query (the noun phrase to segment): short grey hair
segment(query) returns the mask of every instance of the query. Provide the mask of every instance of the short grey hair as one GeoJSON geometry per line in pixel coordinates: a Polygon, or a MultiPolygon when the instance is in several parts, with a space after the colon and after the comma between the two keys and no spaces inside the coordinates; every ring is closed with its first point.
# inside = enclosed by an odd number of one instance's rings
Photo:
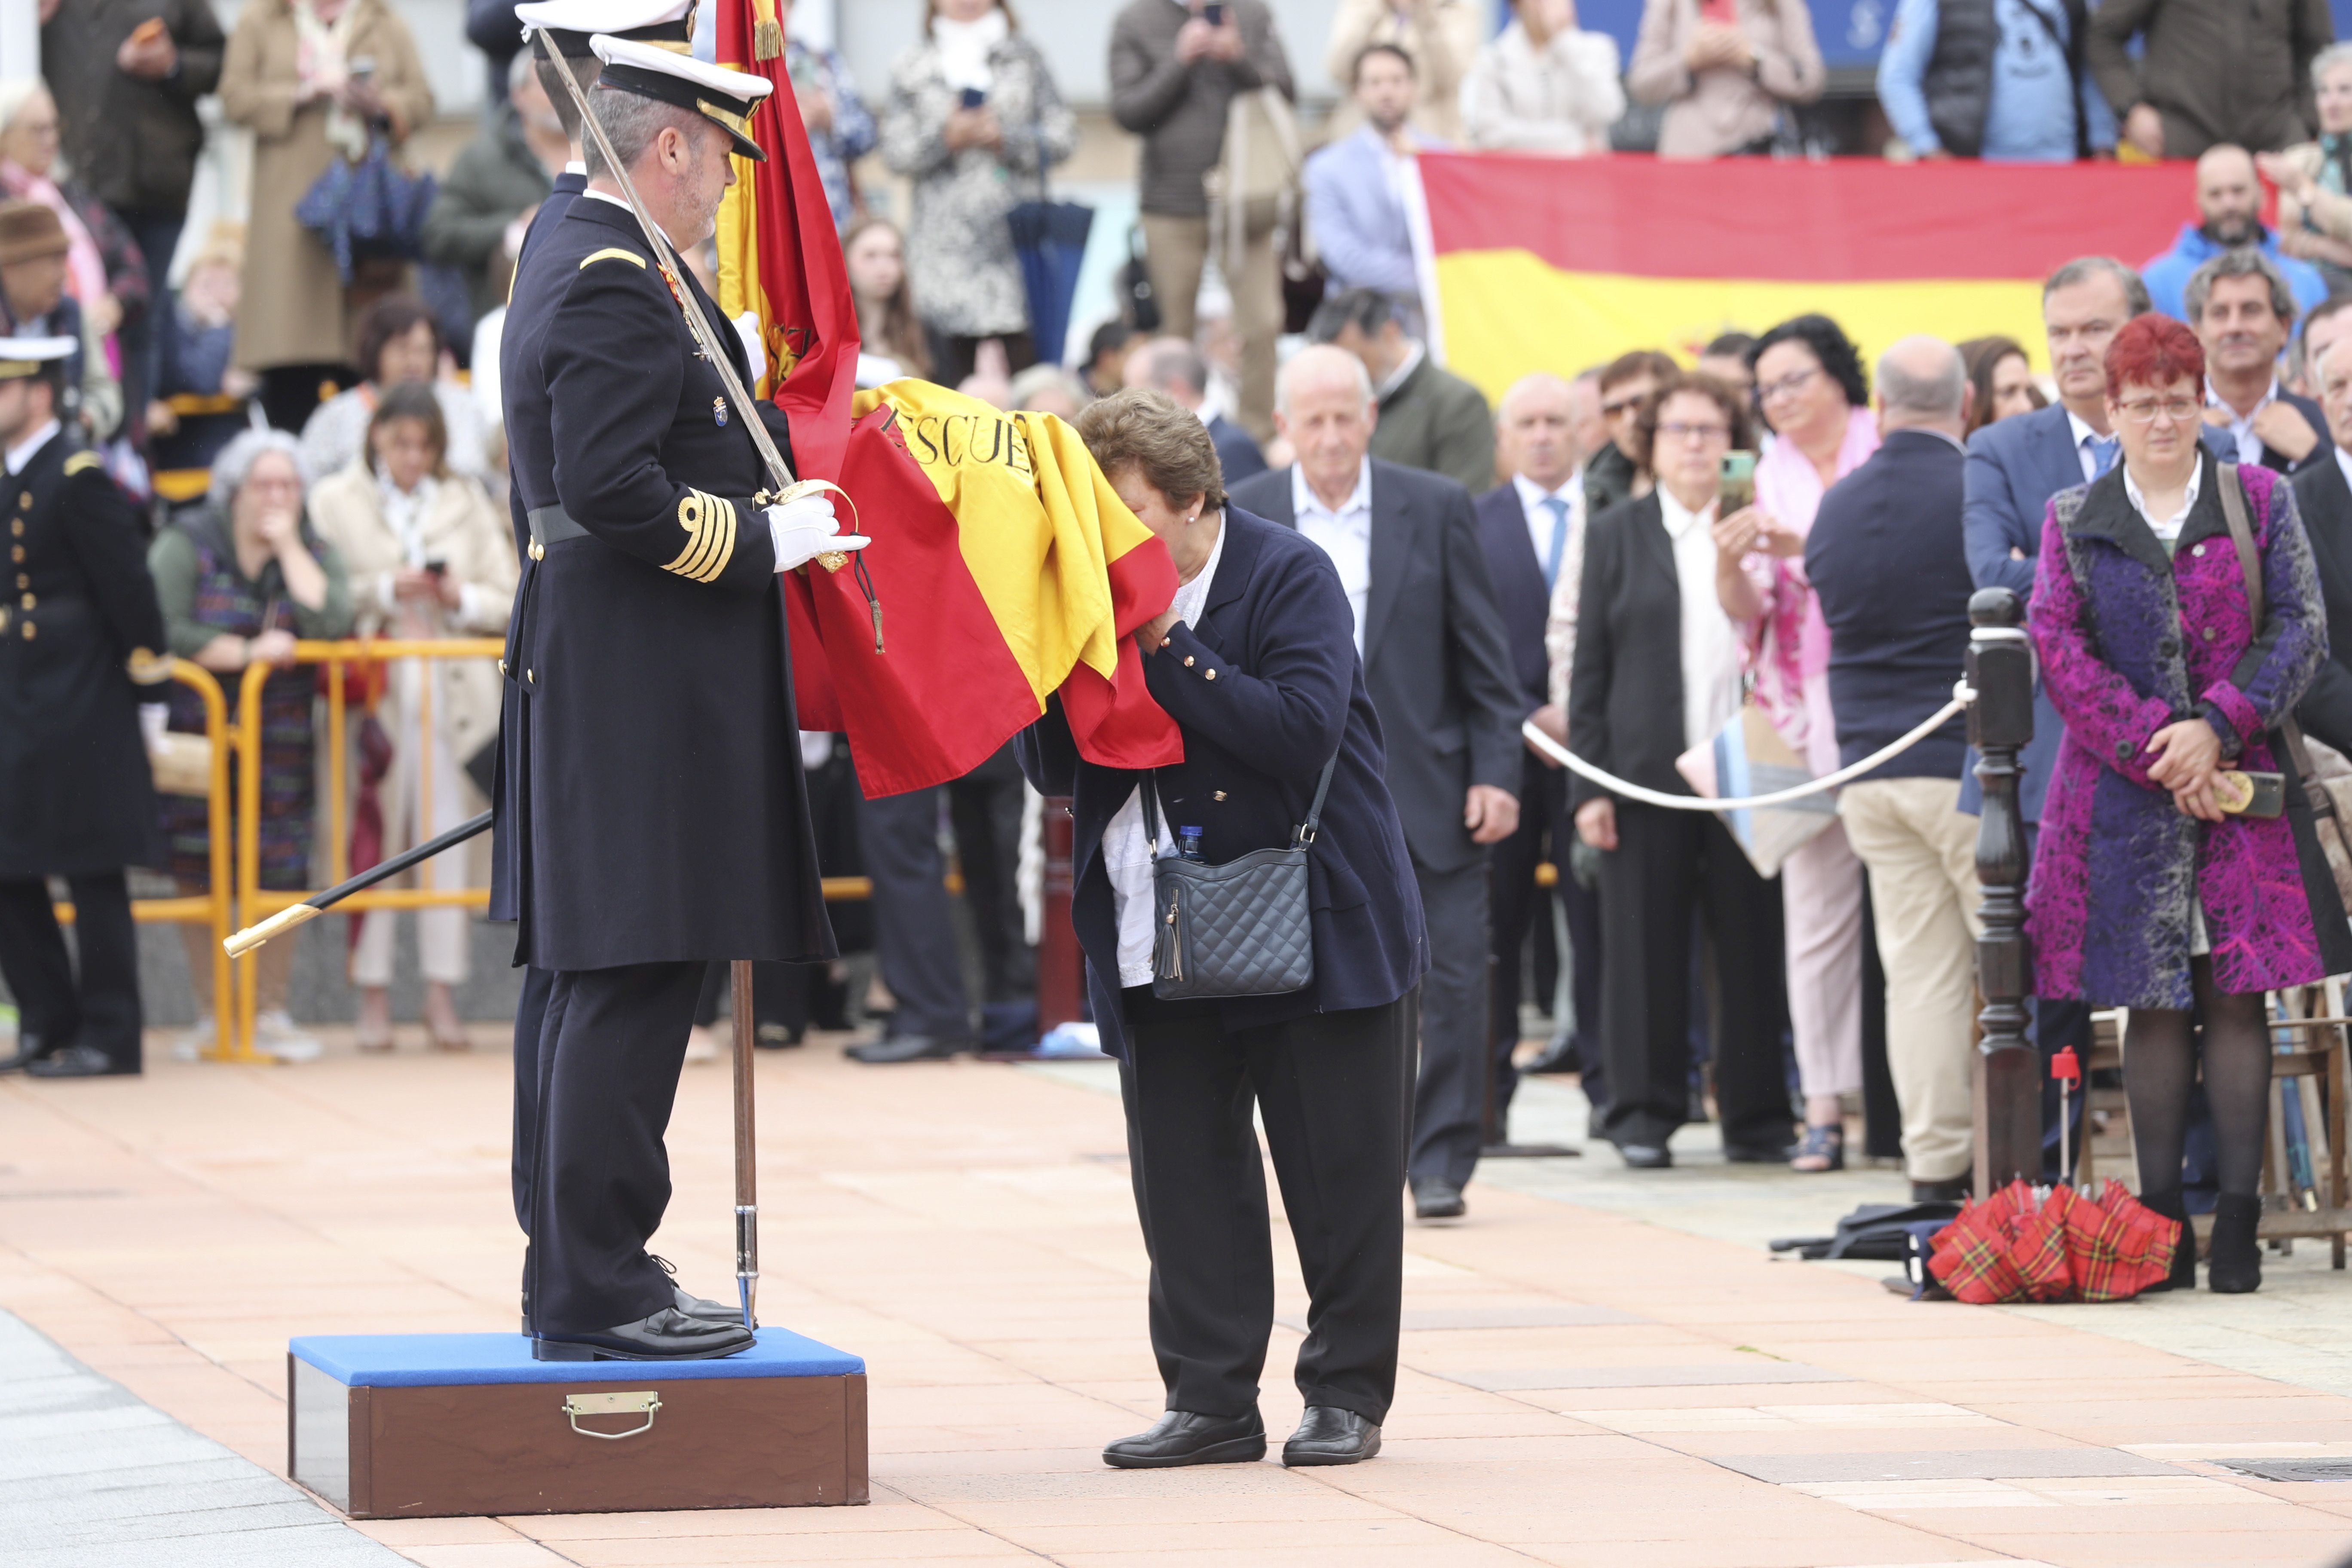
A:
{"type": "Polygon", "coordinates": [[[1142,352],[1140,367],[1146,384],[1162,392],[1180,383],[1197,396],[1207,394],[1210,374],[1206,358],[1191,342],[1179,339],[1163,339],[1148,343],[1142,352]]]}
{"type": "MultiPolygon", "coordinates": [[[[625,171],[634,168],[665,129],[676,128],[692,142],[696,127],[712,123],[698,113],[656,100],[600,85],[599,89],[590,95],[591,109],[625,171]]],[[[609,175],[599,143],[592,133],[583,139],[584,162],[588,179],[609,175]]]]}
{"type": "Polygon", "coordinates": [[[2299,311],[2293,291],[2282,270],[2259,250],[2250,246],[2231,249],[2209,258],[2192,273],[2184,289],[2184,310],[2187,321],[2193,327],[2200,322],[2215,282],[2229,278],[2259,277],[2265,280],[2273,315],[2292,322],[2299,311]]]}
{"type": "Polygon", "coordinates": [[[1903,414],[1927,419],[1957,417],[1962,410],[1968,384],[1966,366],[1958,349],[1938,340],[1909,339],[1895,343],[1876,363],[1874,380],[1877,391],[1888,414],[1903,414]],[[1924,341],[1935,341],[1942,350],[1937,372],[1931,375],[1919,375],[1905,363],[1906,348],[1918,346],[1924,341]]]}
{"type": "Polygon", "coordinates": [[[2319,87],[2326,72],[2336,65],[2352,64],[2352,42],[2339,41],[2327,46],[2315,56],[2310,66],[2310,81],[2315,90],[2319,87]]]}
{"type": "Polygon", "coordinates": [[[231,513],[236,498],[258,459],[274,451],[288,458],[306,494],[314,480],[303,456],[299,441],[292,433],[274,428],[257,428],[245,430],[231,439],[213,459],[208,493],[209,504],[226,520],[231,513]]]}
{"type": "MultiPolygon", "coordinates": [[[[1291,404],[1291,388],[1300,358],[1310,351],[1303,350],[1284,364],[1277,377],[1276,392],[1276,412],[1287,414],[1291,404]]],[[[1353,378],[1364,405],[1370,407],[1376,400],[1374,388],[1368,370],[1357,356],[1333,347],[1332,352],[1339,355],[1353,370],[1353,378]]],[[[1318,344],[1311,347],[1331,346],[1318,344]]]]}
{"type": "Polygon", "coordinates": [[[1093,400],[1094,395],[1072,374],[1058,364],[1040,363],[1024,370],[1013,377],[1009,384],[1012,405],[1016,410],[1027,409],[1042,390],[1057,390],[1068,396],[1076,408],[1082,409],[1093,400]]]}
{"type": "Polygon", "coordinates": [[[2147,313],[2152,308],[2151,297],[2137,271],[2113,257],[2095,255],[2078,258],[2063,264],[2047,278],[2042,288],[2042,298],[2045,302],[2053,293],[2088,282],[2104,274],[2111,277],[2121,286],[2126,297],[2127,318],[2147,313]]]}

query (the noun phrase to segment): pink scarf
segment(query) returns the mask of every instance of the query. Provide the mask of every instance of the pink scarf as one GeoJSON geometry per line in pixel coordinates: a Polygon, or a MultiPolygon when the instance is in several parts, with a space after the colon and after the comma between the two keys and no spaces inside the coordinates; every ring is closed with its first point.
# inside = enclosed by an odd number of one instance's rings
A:
{"type": "Polygon", "coordinates": [[[13,198],[37,200],[52,208],[58,216],[68,240],[67,292],[86,307],[110,293],[103,260],[93,237],[55,183],[44,176],[37,175],[12,160],[0,160],[0,186],[13,198]]]}
{"type": "MultiPolygon", "coordinates": [[[[1762,618],[1744,628],[1746,658],[1756,678],[1755,693],[1782,737],[1805,755],[1817,776],[1839,766],[1834,721],[1828,697],[1829,633],[1800,557],[1786,558],[1751,555],[1746,568],[1767,605],[1762,618]]],[[[1808,535],[1826,487],[1813,463],[1793,442],[1782,437],[1759,459],[1755,476],[1758,508],[1782,525],[1808,535]]],[[[1875,416],[1868,408],[1853,408],[1835,463],[1835,476],[1841,479],[1865,461],[1881,444],[1875,416]]]]}

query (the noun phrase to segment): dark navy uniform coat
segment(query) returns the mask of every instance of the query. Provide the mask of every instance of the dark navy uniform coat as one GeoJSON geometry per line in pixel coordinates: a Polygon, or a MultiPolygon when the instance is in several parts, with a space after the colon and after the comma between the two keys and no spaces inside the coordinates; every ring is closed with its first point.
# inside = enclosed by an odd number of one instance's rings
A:
{"type": "MultiPolygon", "coordinates": [[[[669,283],[625,206],[583,195],[536,246],[509,305],[501,350],[512,480],[528,512],[559,505],[587,534],[546,543],[526,570],[508,646],[509,677],[521,680],[520,777],[515,781],[523,963],[562,971],[700,960],[810,961],[833,956],[798,751],[785,631],[770,531],[754,497],[769,481],[744,422],[762,413],[731,406],[715,367],[699,356],[682,310],[698,307],[747,383],[740,340],[688,273],[669,283]]],[[[782,447],[782,416],[764,411],[782,447]]]]}
{"type": "Polygon", "coordinates": [[[164,864],[158,811],[136,710],[141,701],[160,701],[169,673],[163,619],[145,560],[145,542],[135,510],[93,453],[76,451],[63,434],[50,438],[16,475],[0,476],[7,592],[0,601],[0,878],[87,874],[164,864]]]}
{"type": "MultiPolygon", "coordinates": [[[[488,918],[498,922],[520,921],[520,841],[514,826],[518,820],[514,784],[520,777],[520,675],[509,678],[502,696],[499,744],[491,797],[494,816],[491,891],[488,918]]],[[[509,300],[533,261],[536,245],[556,227],[585,187],[584,176],[569,169],[556,176],[551,192],[535,213],[520,247],[509,300]]],[[[517,555],[526,577],[532,569],[527,518],[520,486],[509,486],[509,503],[517,555]]],[[[514,422],[509,411],[503,417],[509,433],[514,422]]]]}

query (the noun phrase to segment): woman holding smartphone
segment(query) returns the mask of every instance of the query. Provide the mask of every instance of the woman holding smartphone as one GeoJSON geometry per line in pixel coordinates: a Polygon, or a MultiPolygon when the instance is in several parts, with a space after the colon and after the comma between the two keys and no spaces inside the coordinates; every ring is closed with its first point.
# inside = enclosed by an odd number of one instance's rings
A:
{"type": "Polygon", "coordinates": [[[1066,159],[1076,146],[1076,124],[1038,49],[1019,33],[1009,7],[998,0],[929,0],[924,39],[902,55],[894,68],[879,145],[889,167],[915,182],[905,264],[929,341],[934,379],[953,387],[972,375],[983,342],[1000,343],[1007,374],[1045,358],[1058,362],[1062,345],[1032,343],[1024,285],[1006,218],[1015,204],[1041,196],[1051,166],[1066,159]]]}
{"type": "MultiPolygon", "coordinates": [[[[2196,335],[2173,319],[2147,313],[2126,324],[2106,352],[2107,410],[2123,460],[2090,485],[2061,491],[2048,503],[2031,626],[2044,684],[2067,729],[2041,826],[2027,900],[2041,994],[2129,1008],[2124,1068],[2144,1204],[2159,1214],[2184,1220],[2181,1156],[2199,1068],[2216,1132],[2219,1194],[2209,1254],[2209,1289],[2226,1293],[2257,1289],[2262,1273],[2255,1233],[2272,1067],[2263,993],[2352,970],[2352,932],[2322,852],[2292,753],[2278,734],[2327,654],[2315,561],[2290,488],[2267,468],[2220,463],[2200,445],[2206,361],[2196,335]],[[2256,581],[2249,583],[2230,519],[2234,508],[2251,531],[2256,581]],[[2262,787],[2249,802],[2242,775],[2262,787]]],[[[2170,1283],[2193,1288],[2195,1247],[2185,1236],[2170,1283]]]]}

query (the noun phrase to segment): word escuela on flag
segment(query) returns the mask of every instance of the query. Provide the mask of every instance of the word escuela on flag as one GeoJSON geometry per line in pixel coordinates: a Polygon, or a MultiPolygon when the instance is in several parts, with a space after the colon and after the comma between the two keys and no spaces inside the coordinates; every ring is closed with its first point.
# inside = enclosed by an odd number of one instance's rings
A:
{"type": "Polygon", "coordinates": [[[796,477],[837,483],[845,529],[872,539],[863,556],[886,618],[883,643],[852,572],[809,567],[783,576],[801,726],[846,734],[863,793],[873,798],[933,785],[970,773],[1059,696],[1082,755],[1103,765],[1140,770],[1181,761],[1180,732],[1148,694],[1133,634],[1172,601],[1177,577],[1166,549],[1119,500],[1073,430],[1050,415],[1002,413],[982,401],[914,380],[861,392],[854,384],[860,340],[840,245],[796,103],[771,3],[719,0],[717,61],[771,79],[776,88],[751,119],[767,163],[739,158],[719,216],[719,303],[729,316],[756,311],[770,368],[755,394],[772,398],[789,417],[796,477]]]}
{"type": "Polygon", "coordinates": [[[1757,332],[1807,310],[1832,314],[1871,361],[1897,338],[1925,331],[1956,342],[1990,333],[2011,336],[2046,371],[2039,289],[2048,273],[2073,257],[2103,253],[2135,267],[2168,247],[2195,211],[2192,165],[1895,163],[1866,159],[1672,161],[1639,157],[1553,158],[1513,154],[1428,153],[1417,159],[1426,206],[1433,333],[1448,365],[1496,398],[1519,376],[1541,369],[1569,375],[1633,349],[1664,349],[1687,358],[1721,331],[1757,332]]]}

